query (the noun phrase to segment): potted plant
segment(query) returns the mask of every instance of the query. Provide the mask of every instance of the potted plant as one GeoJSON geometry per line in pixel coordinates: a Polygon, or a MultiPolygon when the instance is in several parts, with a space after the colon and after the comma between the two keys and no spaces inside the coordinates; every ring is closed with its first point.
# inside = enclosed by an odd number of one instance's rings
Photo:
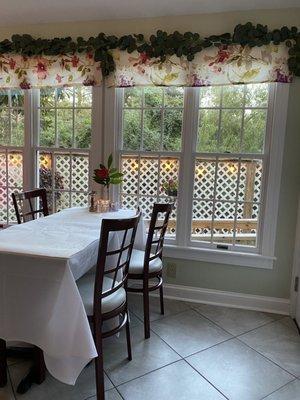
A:
{"type": "Polygon", "coordinates": [[[113,157],[111,153],[108,158],[107,165],[106,167],[104,164],[100,164],[98,169],[95,169],[94,172],[93,180],[97,183],[103,186],[106,192],[106,200],[110,200],[109,192],[111,183],[112,184],[118,184],[122,183],[124,174],[122,172],[118,171],[118,169],[112,166],[113,162],[113,157]]]}
{"type": "Polygon", "coordinates": [[[173,179],[170,179],[162,183],[162,189],[168,197],[177,197],[178,193],[178,181],[173,179]]]}

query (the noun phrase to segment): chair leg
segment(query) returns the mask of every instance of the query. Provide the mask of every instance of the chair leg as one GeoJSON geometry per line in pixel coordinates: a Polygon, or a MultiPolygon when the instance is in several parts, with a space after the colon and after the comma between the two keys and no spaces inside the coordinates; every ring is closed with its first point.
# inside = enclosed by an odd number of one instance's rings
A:
{"type": "Polygon", "coordinates": [[[144,314],[144,327],[145,339],[151,338],[150,337],[150,319],[149,302],[149,298],[148,281],[144,281],[143,284],[143,294],[144,314]]]}
{"type": "Polygon", "coordinates": [[[97,337],[96,342],[96,346],[98,354],[97,358],[95,360],[96,384],[97,398],[97,400],[105,400],[104,376],[103,357],[102,337],[97,337]]]}
{"type": "Polygon", "coordinates": [[[160,295],[160,304],[161,314],[164,315],[164,304],[163,289],[163,285],[161,285],[159,289],[160,295]]]}
{"type": "Polygon", "coordinates": [[[40,348],[36,347],[34,349],[34,364],[35,382],[36,384],[40,384],[43,383],[46,377],[46,368],[44,360],[43,352],[40,348]]]}
{"type": "Polygon", "coordinates": [[[130,332],[130,326],[129,313],[127,309],[126,313],[127,313],[126,331],[127,346],[128,356],[128,360],[131,361],[132,359],[131,339],[130,332]]]}
{"type": "Polygon", "coordinates": [[[6,347],[6,342],[2,339],[0,339],[0,387],[2,387],[6,386],[7,382],[7,366],[6,347]]]}

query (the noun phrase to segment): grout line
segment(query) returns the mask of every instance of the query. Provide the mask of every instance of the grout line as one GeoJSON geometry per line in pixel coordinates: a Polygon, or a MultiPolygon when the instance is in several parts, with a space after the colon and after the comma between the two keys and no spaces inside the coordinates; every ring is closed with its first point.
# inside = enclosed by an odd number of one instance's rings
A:
{"type": "Polygon", "coordinates": [[[171,365],[181,361],[184,359],[179,359],[181,360],[176,360],[160,367],[156,368],[141,375],[131,379],[125,382],[120,383],[120,384],[115,386],[115,389],[119,388],[120,386],[124,385],[133,381],[141,378],[152,373],[153,372],[157,371],[171,365]]]}
{"type": "Polygon", "coordinates": [[[298,379],[294,379],[294,380],[288,382],[278,388],[265,396],[258,400],[263,400],[267,398],[269,396],[275,393],[291,383],[297,380],[298,379]]]}
{"type": "Polygon", "coordinates": [[[294,378],[297,378],[297,376],[292,373],[271,359],[269,358],[265,355],[256,349],[252,347],[248,344],[244,342],[240,339],[237,336],[236,340],[237,340],[241,343],[245,345],[251,349],[256,352],[267,360],[275,365],[290,375],[294,378]]]}
{"type": "Polygon", "coordinates": [[[237,335],[235,335],[227,330],[218,323],[206,316],[207,315],[202,314],[200,310],[192,308],[195,311],[203,317],[205,318],[223,330],[227,333],[230,334],[233,338],[237,338],[243,335],[265,326],[281,320],[287,317],[288,316],[282,316],[281,318],[272,320],[273,321],[269,321],[249,330],[250,331],[246,331],[237,335]]]}
{"type": "Polygon", "coordinates": [[[196,372],[204,379],[213,387],[224,397],[225,397],[225,399],[229,400],[229,398],[219,389],[211,382],[202,374],[192,365],[185,359],[183,360],[196,372]]]}
{"type": "Polygon", "coordinates": [[[115,389],[121,398],[121,399],[125,400],[125,399],[120,392],[117,387],[113,388],[115,389]]]}
{"type": "Polygon", "coordinates": [[[231,337],[227,339],[217,343],[211,346],[195,352],[188,355],[184,357],[183,357],[186,361],[186,359],[195,355],[211,349],[217,346],[230,341],[236,339],[233,337],[231,337]]]}

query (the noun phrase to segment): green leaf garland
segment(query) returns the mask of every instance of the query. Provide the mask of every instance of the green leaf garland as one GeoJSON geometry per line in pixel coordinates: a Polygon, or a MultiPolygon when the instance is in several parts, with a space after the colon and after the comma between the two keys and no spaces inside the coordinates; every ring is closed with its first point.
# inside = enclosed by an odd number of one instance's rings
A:
{"type": "Polygon", "coordinates": [[[119,37],[102,33],[87,39],[79,36],[75,41],[70,37],[63,38],[45,39],[39,38],[35,39],[30,35],[13,35],[10,40],[6,39],[0,42],[0,54],[9,53],[20,54],[24,56],[46,55],[51,56],[79,52],[92,52],[96,61],[100,62],[103,75],[107,76],[116,69],[111,50],[118,49],[131,53],[135,51],[146,54],[151,58],[158,58],[163,62],[167,56],[174,55],[185,57],[189,61],[193,60],[196,54],[209,47],[236,44],[253,47],[266,45],[270,43],[278,44],[285,43],[289,48],[289,57],[288,62],[289,70],[296,76],[300,76],[300,33],[297,27],[290,27],[284,26],[279,29],[269,30],[267,26],[259,24],[255,25],[249,22],[245,24],[240,24],[235,27],[233,33],[227,33],[201,38],[199,34],[190,32],[181,33],[177,31],[170,33],[159,30],[147,40],[143,34],[126,35],[119,37]]]}

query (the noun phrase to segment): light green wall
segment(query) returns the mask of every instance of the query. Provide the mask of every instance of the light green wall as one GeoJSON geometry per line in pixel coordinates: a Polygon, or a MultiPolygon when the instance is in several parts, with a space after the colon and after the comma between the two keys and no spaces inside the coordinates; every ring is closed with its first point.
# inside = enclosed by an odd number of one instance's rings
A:
{"type": "MultiPolygon", "coordinates": [[[[273,269],[269,270],[238,266],[234,266],[182,260],[166,259],[177,265],[177,274],[176,279],[167,278],[167,282],[190,286],[253,294],[276,297],[289,298],[293,257],[294,240],[296,220],[297,200],[300,190],[300,78],[298,78],[290,87],[287,124],[281,185],[276,246],[276,261],[273,269]]],[[[277,183],[280,184],[280,176],[277,183]]]]}
{"type": "MultiPolygon", "coordinates": [[[[186,285],[269,296],[288,298],[289,296],[295,229],[297,196],[299,192],[300,180],[300,78],[291,85],[288,112],[288,117],[281,188],[276,251],[277,260],[273,270],[268,270],[181,260],[171,260],[177,264],[177,279],[168,278],[168,282],[186,285]]],[[[203,35],[217,34],[232,30],[235,24],[249,22],[266,24],[271,28],[276,28],[284,25],[300,27],[300,8],[297,9],[273,10],[262,10],[185,16],[124,20],[97,21],[31,25],[21,25],[9,27],[0,27],[0,40],[10,37],[14,33],[28,33],[36,36],[48,37],[61,36],[82,36],[86,37],[97,34],[101,31],[111,34],[143,33],[147,35],[159,29],[184,31],[191,30],[203,35]]]]}

